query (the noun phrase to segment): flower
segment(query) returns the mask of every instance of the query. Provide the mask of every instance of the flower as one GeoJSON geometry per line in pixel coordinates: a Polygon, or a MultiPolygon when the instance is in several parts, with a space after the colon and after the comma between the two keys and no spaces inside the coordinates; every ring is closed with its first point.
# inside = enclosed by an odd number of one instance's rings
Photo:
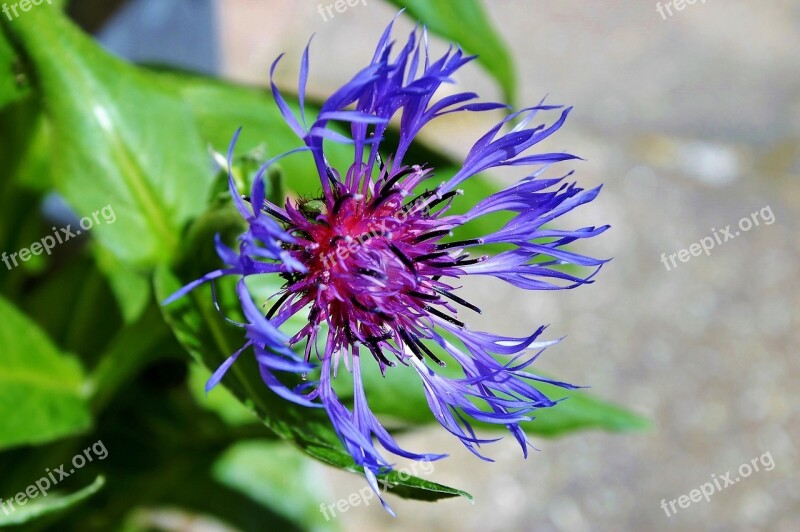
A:
{"type": "MultiPolygon", "coordinates": [[[[537,381],[572,387],[525,371],[549,343],[538,340],[544,327],[521,339],[467,329],[459,310],[481,312],[477,306],[458,295],[456,285],[463,276],[493,276],[525,290],[560,290],[588,283],[604,262],[563,249],[566,244],[603,233],[608,226],[563,231],[545,226],[555,218],[595,198],[600,189],[584,190],[562,178],[544,178],[544,171],[559,162],[578,158],[568,153],[529,153],[530,148],[559,130],[572,108],[541,104],[509,114],[475,143],[457,173],[440,184],[430,185],[435,169],[407,158],[408,148],[426,123],[448,113],[507,108],[499,103],[475,103],[475,93],[456,93],[434,101],[434,92],[472,58],[453,48],[436,61],[430,61],[425,31],[414,30],[394,58],[390,24],[382,35],[371,63],[325,101],[316,119],[308,126],[304,103],[309,64],[307,46],[302,58],[299,85],[300,115],[296,116],[273,82],[271,91],[282,115],[305,146],[266,162],[257,175],[249,198],[240,197],[230,171],[235,136],[228,153],[230,193],[249,227],[239,238],[237,252],[217,239],[215,248],[227,267],[210,273],[178,291],[168,302],[204,283],[226,275],[239,276],[237,291],[246,320],[246,344],[216,371],[207,385],[213,388],[244,350],[253,348],[265,384],[279,395],[300,405],[324,408],[343,444],[378,493],[376,475],[392,468],[376,444],[396,455],[413,459],[439,459],[445,455],[410,453],[399,446],[368,407],[361,372],[374,370],[363,359],[374,359],[382,373],[399,363],[418,373],[431,410],[441,425],[478,456],[482,440],[473,432],[468,418],[507,427],[527,455],[528,442],[519,423],[530,420],[533,411],[556,404],[536,388],[537,381]],[[265,200],[264,173],[278,158],[299,151],[311,151],[320,177],[322,196],[313,200],[286,199],[284,206],[265,200]],[[463,192],[457,186],[481,172],[502,166],[531,167],[534,171],[514,185],[483,199],[465,214],[450,214],[451,202],[463,192]],[[266,315],[259,310],[245,283],[247,276],[280,275],[286,282],[266,315]],[[500,230],[477,239],[453,240],[453,230],[480,217],[503,211],[514,215],[500,230]],[[352,144],[354,156],[350,168],[332,168],[325,157],[325,142],[352,144]],[[331,385],[342,362],[353,377],[354,396],[352,409],[342,402],[331,385]],[[290,387],[276,376],[279,372],[305,376],[319,366],[319,380],[290,387]],[[308,313],[304,327],[290,335],[282,331],[290,316],[308,313]],[[508,250],[491,256],[470,254],[470,250],[486,244],[503,244],[508,250]],[[461,367],[463,378],[449,378],[434,369],[449,362],[461,367]],[[386,134],[389,120],[399,116],[399,139],[391,146],[386,134]],[[529,126],[538,113],[559,111],[554,123],[529,126]],[[562,270],[564,263],[592,268],[585,278],[562,270]],[[349,124],[349,137],[327,126],[333,121],[349,124]]],[[[271,67],[272,77],[280,56],[271,67]]]]}

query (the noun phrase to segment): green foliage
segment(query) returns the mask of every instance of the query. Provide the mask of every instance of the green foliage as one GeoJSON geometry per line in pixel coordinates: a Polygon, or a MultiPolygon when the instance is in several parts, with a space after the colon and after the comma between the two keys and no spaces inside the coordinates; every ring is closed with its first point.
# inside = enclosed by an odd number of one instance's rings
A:
{"type": "Polygon", "coordinates": [[[0,373],[0,417],[2,424],[0,435],[0,449],[29,444],[42,444],[87,430],[92,422],[83,388],[85,376],[78,360],[74,357],[59,351],[39,328],[5,300],[0,297],[0,344],[3,355],[3,369],[0,373]]]}

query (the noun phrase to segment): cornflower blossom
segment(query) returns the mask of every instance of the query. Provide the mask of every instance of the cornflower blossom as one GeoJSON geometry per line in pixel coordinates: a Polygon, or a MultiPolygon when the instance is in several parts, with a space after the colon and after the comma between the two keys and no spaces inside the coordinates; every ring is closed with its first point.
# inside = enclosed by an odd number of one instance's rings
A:
{"type": "MultiPolygon", "coordinates": [[[[238,277],[237,291],[245,318],[246,344],[219,367],[207,385],[212,389],[245,350],[253,349],[265,385],[285,399],[306,407],[324,408],[344,446],[378,493],[377,475],[393,469],[378,447],[405,458],[435,460],[446,455],[413,453],[400,448],[370,409],[363,385],[362,371],[416,371],[436,420],[480,458],[479,445],[488,441],[477,437],[468,420],[506,426],[527,455],[528,443],[520,423],[531,420],[533,411],[556,404],[536,388],[537,381],[568,388],[573,386],[525,371],[550,342],[539,341],[543,326],[521,339],[468,329],[460,313],[481,310],[457,294],[459,281],[466,276],[492,276],[525,290],[556,290],[588,284],[604,262],[563,248],[568,244],[603,233],[609,226],[562,230],[549,227],[556,218],[597,197],[600,187],[587,191],[568,181],[572,172],[558,178],[543,177],[545,170],[560,162],[578,158],[568,153],[529,153],[529,149],[559,130],[572,108],[541,104],[511,113],[475,142],[458,171],[443,183],[431,184],[435,169],[408,157],[409,147],[427,122],[446,114],[508,108],[500,103],[475,103],[477,95],[468,91],[433,100],[435,91],[473,58],[454,48],[435,61],[430,60],[425,31],[414,30],[393,58],[390,24],[382,35],[371,62],[324,102],[314,122],[308,123],[304,104],[309,65],[308,46],[302,56],[299,84],[300,113],[297,117],[272,81],[272,93],[282,115],[304,146],[266,162],[257,174],[249,197],[240,196],[230,170],[235,136],[228,152],[230,194],[249,227],[238,239],[238,251],[227,247],[217,236],[216,249],[225,266],[184,287],[166,302],[175,300],[201,284],[230,274],[238,277]],[[281,157],[300,151],[311,152],[320,178],[321,196],[314,200],[287,199],[282,206],[266,200],[264,173],[281,157]],[[480,172],[506,166],[532,169],[517,184],[477,201],[465,214],[451,214],[451,203],[463,192],[457,187],[480,172]],[[247,277],[276,274],[286,281],[265,315],[244,283],[247,277]],[[496,232],[473,239],[454,241],[452,231],[479,218],[502,212],[512,213],[514,217],[496,232]],[[353,161],[348,168],[332,168],[325,155],[326,142],[352,145],[353,161]],[[337,395],[332,384],[343,363],[353,381],[353,405],[349,408],[337,395]],[[489,256],[469,252],[486,244],[502,244],[508,250],[489,256]],[[448,363],[460,366],[461,378],[444,377],[437,368],[448,363]],[[385,134],[392,118],[398,119],[399,138],[391,145],[385,134]],[[287,320],[296,315],[308,316],[298,331],[285,331],[287,320]],[[531,125],[535,117],[548,111],[558,115],[552,124],[531,125]],[[590,268],[584,277],[563,271],[566,264],[590,268]],[[328,127],[332,123],[345,123],[348,136],[328,127]]],[[[280,58],[271,67],[271,78],[280,58]]]]}

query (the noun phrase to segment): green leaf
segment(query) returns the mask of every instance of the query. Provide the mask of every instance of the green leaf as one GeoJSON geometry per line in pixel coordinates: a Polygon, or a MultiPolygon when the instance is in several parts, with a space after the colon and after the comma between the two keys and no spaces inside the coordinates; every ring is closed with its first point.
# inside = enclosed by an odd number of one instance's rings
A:
{"type": "Polygon", "coordinates": [[[47,515],[54,514],[69,508],[76,506],[96,493],[105,485],[105,478],[99,475],[93,483],[78,491],[65,495],[56,492],[48,493],[46,497],[39,497],[28,502],[23,506],[17,508],[15,512],[7,514],[0,511],[0,526],[6,526],[23,524],[47,515]]]}
{"type": "Polygon", "coordinates": [[[492,25],[483,7],[481,0],[389,0],[395,5],[406,8],[408,14],[426,25],[431,31],[440,35],[446,39],[459,45],[468,53],[479,55],[477,61],[494,77],[501,87],[506,102],[513,104],[515,100],[516,88],[515,68],[510,54],[504,42],[492,25]]]}
{"type": "Polygon", "coordinates": [[[319,504],[334,498],[319,483],[320,468],[306,459],[298,450],[281,442],[257,441],[248,441],[235,444],[224,453],[213,466],[213,476],[219,482],[276,511],[290,520],[304,524],[308,530],[339,530],[335,523],[327,522],[320,510],[319,504]]]}
{"type": "Polygon", "coordinates": [[[188,107],[180,94],[157,77],[110,56],[55,9],[34,9],[7,26],[22,45],[29,57],[52,124],[54,139],[52,146],[53,172],[57,188],[80,216],[87,216],[110,204],[119,218],[119,223],[98,225],[92,232],[102,244],[122,260],[143,267],[170,260],[179,246],[181,229],[188,220],[203,210],[208,188],[213,177],[207,165],[208,156],[188,107]]]}
{"type": "Polygon", "coordinates": [[[80,433],[90,426],[91,420],[83,390],[85,380],[82,368],[74,357],[61,353],[36,325],[5,300],[0,298],[0,354],[0,365],[4,369],[0,373],[0,449],[22,445],[39,444],[80,433]]]}

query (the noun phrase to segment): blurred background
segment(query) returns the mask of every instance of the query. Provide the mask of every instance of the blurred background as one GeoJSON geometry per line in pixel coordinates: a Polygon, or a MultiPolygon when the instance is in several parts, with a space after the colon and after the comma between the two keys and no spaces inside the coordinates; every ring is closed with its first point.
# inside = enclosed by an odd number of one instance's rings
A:
{"type": "MultiPolygon", "coordinates": [[[[533,105],[547,95],[547,102],[574,105],[575,111],[549,147],[566,149],[587,159],[575,165],[578,182],[588,188],[604,182],[602,195],[563,223],[612,224],[612,230],[580,249],[613,259],[592,284],[573,291],[525,294],[494,281],[467,284],[468,299],[480,301],[485,312],[474,326],[517,336],[548,322],[551,337],[567,337],[543,356],[538,366],[650,417],[650,431],[623,435],[589,432],[555,440],[531,438],[538,451],[525,460],[509,437],[487,449],[495,464],[478,461],[438,426],[399,437],[409,449],[450,453],[427,478],[473,493],[474,504],[460,498],[430,504],[391,498],[398,519],[392,519],[375,504],[350,509],[335,519],[343,530],[591,531],[597,530],[800,530],[800,487],[797,442],[800,436],[797,384],[800,373],[800,286],[798,282],[800,191],[800,1],[707,1],[676,8],[671,2],[627,1],[606,2],[494,0],[485,3],[487,14],[508,45],[518,71],[518,105],[533,105]],[[774,469],[755,474],[668,517],[660,506],[766,453],[774,459],[774,469]],[[775,223],[759,225],[704,254],[667,269],[661,259],[768,207],[775,223]]],[[[319,98],[331,93],[370,60],[374,44],[397,8],[374,0],[324,16],[325,1],[223,0],[145,0],[109,2],[73,1],[69,13],[111,51],[132,61],[176,66],[264,87],[270,64],[280,52],[287,52],[276,77],[280,86],[294,89],[302,48],[313,33],[309,91],[319,98]]],[[[434,123],[423,135],[431,144],[459,159],[497,116],[466,114],[434,123]]],[[[320,491],[331,503],[361,489],[363,479],[312,463],[312,474],[320,476],[320,491]]],[[[457,77],[461,90],[475,90],[485,99],[501,99],[499,89],[478,66],[469,66],[457,77]]],[[[405,16],[398,21],[398,37],[414,27],[405,16]]],[[[446,46],[432,36],[435,52],[446,46]]]]}

